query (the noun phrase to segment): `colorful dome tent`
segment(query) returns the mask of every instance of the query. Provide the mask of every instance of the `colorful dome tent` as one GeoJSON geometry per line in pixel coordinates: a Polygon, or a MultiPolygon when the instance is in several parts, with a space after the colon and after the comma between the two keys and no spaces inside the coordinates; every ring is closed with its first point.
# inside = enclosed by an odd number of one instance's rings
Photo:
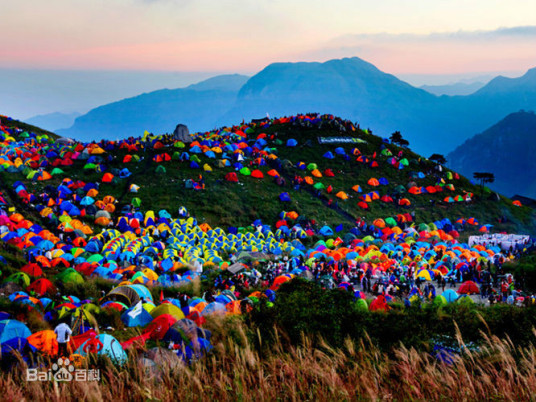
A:
{"type": "Polygon", "coordinates": [[[459,288],[458,290],[458,294],[463,295],[477,294],[479,293],[479,289],[475,282],[471,281],[467,281],[463,283],[462,283],[459,288]]]}
{"type": "Polygon", "coordinates": [[[454,289],[446,289],[442,294],[442,295],[446,300],[449,303],[455,302],[457,300],[459,296],[458,295],[454,289]]]}
{"type": "Polygon", "coordinates": [[[279,196],[280,201],[285,202],[290,202],[291,200],[290,195],[286,192],[282,193],[279,196]]]}
{"type": "Polygon", "coordinates": [[[154,319],[151,315],[142,305],[141,301],[135,305],[127,310],[121,315],[121,319],[124,324],[128,327],[143,327],[150,323],[154,319]]]}
{"type": "Polygon", "coordinates": [[[57,356],[58,352],[58,344],[57,340],[56,335],[53,330],[43,330],[30,335],[27,339],[29,344],[42,353],[49,356],[53,357],[57,356]]]}
{"type": "Polygon", "coordinates": [[[11,319],[0,321],[0,343],[4,343],[10,340],[17,338],[28,338],[31,334],[31,333],[27,326],[23,323],[19,321],[11,319]]]}
{"type": "Polygon", "coordinates": [[[230,172],[226,174],[225,179],[227,181],[236,183],[238,182],[238,178],[236,173],[234,172],[230,172]]]}
{"type": "Polygon", "coordinates": [[[99,345],[97,348],[98,352],[96,353],[100,356],[108,356],[113,363],[122,365],[126,363],[128,359],[125,351],[117,339],[111,335],[107,334],[101,334],[94,338],[98,341],[91,339],[86,340],[76,351],[75,353],[83,356],[87,356],[91,349],[92,342],[99,345]]]}
{"type": "Polygon", "coordinates": [[[119,301],[130,307],[134,306],[136,304],[143,298],[143,301],[153,303],[153,299],[151,294],[149,290],[143,285],[139,284],[134,285],[127,285],[119,286],[113,289],[102,299],[101,304],[103,304],[109,301],[119,301]]]}
{"type": "Polygon", "coordinates": [[[57,275],[56,274],[56,279],[64,283],[72,283],[81,284],[85,282],[83,276],[79,273],[73,268],[67,268],[67,269],[61,272],[57,275]]]}

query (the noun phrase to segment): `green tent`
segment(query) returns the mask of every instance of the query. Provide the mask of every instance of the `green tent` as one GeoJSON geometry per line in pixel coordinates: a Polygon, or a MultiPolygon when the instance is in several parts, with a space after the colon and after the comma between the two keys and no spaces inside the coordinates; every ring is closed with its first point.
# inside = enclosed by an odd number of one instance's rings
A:
{"type": "Polygon", "coordinates": [[[244,166],[241,170],[240,168],[240,172],[242,175],[249,176],[251,175],[251,172],[249,168],[245,167],[244,166]]]}
{"type": "Polygon", "coordinates": [[[62,169],[58,168],[54,168],[51,173],[52,176],[60,174],[64,174],[65,173],[62,169]]]}
{"type": "Polygon", "coordinates": [[[395,187],[394,191],[397,193],[401,194],[406,192],[406,188],[402,185],[399,185],[395,187]]]}
{"type": "Polygon", "coordinates": [[[442,306],[446,306],[448,303],[447,299],[444,296],[440,295],[436,297],[435,297],[433,301],[433,305],[440,307],[442,306]]]}
{"type": "Polygon", "coordinates": [[[161,174],[165,174],[167,173],[166,168],[162,165],[158,165],[155,172],[161,174]]]}
{"type": "Polygon", "coordinates": [[[424,231],[429,231],[430,229],[428,225],[424,223],[422,223],[418,225],[418,230],[419,232],[424,231]]]}
{"type": "Polygon", "coordinates": [[[313,187],[318,190],[325,189],[325,187],[323,183],[319,182],[315,183],[313,187]]]}
{"type": "Polygon", "coordinates": [[[316,163],[311,163],[307,165],[307,169],[310,171],[317,169],[318,167],[316,163]]]}
{"type": "Polygon", "coordinates": [[[25,288],[30,285],[30,280],[29,276],[25,273],[21,272],[17,272],[9,276],[4,282],[10,282],[15,283],[25,288]]]}
{"type": "Polygon", "coordinates": [[[33,170],[27,174],[26,178],[30,180],[33,179],[33,178],[37,172],[38,171],[33,170]]]}
{"type": "Polygon", "coordinates": [[[385,223],[390,227],[394,227],[397,226],[397,223],[395,219],[391,217],[389,217],[385,219],[385,223]]]}
{"type": "Polygon", "coordinates": [[[409,162],[406,158],[402,158],[404,159],[401,159],[399,163],[402,165],[407,166],[405,167],[409,166],[409,162]]]}
{"type": "Polygon", "coordinates": [[[82,275],[72,268],[68,268],[57,275],[56,274],[56,279],[59,280],[64,283],[73,283],[80,284],[84,283],[84,279],[82,275]]]}
{"type": "Polygon", "coordinates": [[[359,298],[356,302],[356,308],[357,310],[363,312],[367,312],[369,309],[366,300],[359,298]]]}
{"type": "Polygon", "coordinates": [[[134,207],[139,208],[141,206],[141,202],[142,203],[140,198],[135,197],[135,198],[132,199],[131,203],[134,207]]]}

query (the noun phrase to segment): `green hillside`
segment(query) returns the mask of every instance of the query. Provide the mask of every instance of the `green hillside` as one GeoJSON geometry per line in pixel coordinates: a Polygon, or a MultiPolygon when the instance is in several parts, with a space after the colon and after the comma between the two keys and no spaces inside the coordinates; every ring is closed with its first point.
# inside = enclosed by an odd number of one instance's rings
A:
{"type": "MultiPolygon", "coordinates": [[[[372,201],[367,210],[358,207],[359,197],[376,190],[380,196],[389,195],[394,197],[411,182],[420,187],[434,186],[438,181],[435,164],[406,149],[384,142],[381,138],[361,130],[343,133],[337,124],[325,124],[318,127],[304,124],[274,123],[267,127],[253,127],[248,134],[250,147],[259,134],[266,134],[267,145],[278,158],[271,165],[257,167],[264,175],[262,180],[238,173],[239,183],[225,181],[225,174],[235,171],[234,167],[217,168],[217,159],[209,159],[202,153],[198,154],[201,169],[190,169],[190,162],[177,160],[177,156],[189,148],[176,148],[172,142],[160,149],[149,147],[136,153],[142,160],[138,162],[122,163],[127,150],[105,153],[97,158],[114,158],[107,164],[117,176],[118,171],[126,167],[133,173],[130,177],[101,184],[99,196],[112,195],[119,200],[116,215],[136,197],[142,201],[141,209],[158,211],[163,208],[174,214],[180,206],[185,206],[192,216],[196,216],[199,222],[206,222],[212,226],[248,226],[256,219],[262,219],[263,223],[274,225],[281,211],[295,211],[302,216],[333,227],[343,223],[345,231],[353,227],[356,218],[365,217],[367,222],[400,214],[415,212],[416,222],[431,222],[448,217],[453,221],[460,218],[475,217],[481,223],[494,224],[494,231],[508,231],[536,233],[533,209],[513,206],[510,200],[472,184],[465,178],[446,180],[443,185],[452,184],[455,190],[451,191],[445,187],[441,193],[413,195],[405,191],[399,196],[410,200],[411,206],[400,206],[392,202],[372,201]],[[313,177],[315,184],[322,182],[326,188],[331,185],[333,189],[331,195],[324,189],[317,193],[313,186],[302,184],[297,191],[292,182],[294,177],[310,175],[310,171],[297,168],[298,162],[316,163],[320,172],[331,169],[335,177],[313,177]],[[360,143],[348,144],[319,145],[318,137],[342,136],[354,137],[360,143]],[[382,148],[397,156],[400,150],[409,163],[404,169],[398,169],[388,164],[389,155],[382,148]],[[444,197],[453,197],[473,192],[472,202],[443,203],[444,197]],[[199,181],[199,175],[203,176],[205,190],[185,189],[185,181],[189,179],[199,181]],[[357,156],[351,153],[357,147],[361,155],[377,162],[379,166],[374,168],[369,164],[356,162],[357,156]],[[275,167],[285,179],[286,184],[280,186],[266,173],[275,167]],[[153,162],[153,156],[164,153],[174,157],[171,161],[160,163],[153,162]],[[373,187],[366,183],[372,178],[385,178],[390,184],[373,187]],[[334,152],[337,147],[343,148],[349,157],[347,161],[334,152]],[[278,195],[288,191],[292,202],[281,202],[278,195]],[[335,196],[340,191],[347,193],[350,199],[343,201],[335,196]],[[420,179],[412,178],[412,172],[423,172],[427,177],[420,179]],[[130,184],[141,186],[138,193],[129,193],[130,184]],[[286,147],[287,140],[292,138],[298,142],[296,147],[286,147]],[[202,171],[204,163],[212,166],[213,172],[202,171]],[[335,156],[333,160],[322,156],[330,150],[335,156]],[[160,164],[165,168],[166,173],[155,173],[160,164]],[[363,189],[360,194],[351,189],[357,184],[363,189]]],[[[64,177],[87,182],[99,182],[104,173],[83,169],[86,162],[75,160],[73,165],[62,167],[63,175],[54,176],[52,180],[31,182],[34,194],[48,184],[58,185],[64,177]]],[[[25,179],[22,174],[9,174],[1,172],[2,181],[9,187],[16,181],[25,179]]],[[[249,165],[252,157],[242,162],[252,170],[257,168],[249,165]]],[[[444,169],[440,176],[447,177],[444,169]]]]}

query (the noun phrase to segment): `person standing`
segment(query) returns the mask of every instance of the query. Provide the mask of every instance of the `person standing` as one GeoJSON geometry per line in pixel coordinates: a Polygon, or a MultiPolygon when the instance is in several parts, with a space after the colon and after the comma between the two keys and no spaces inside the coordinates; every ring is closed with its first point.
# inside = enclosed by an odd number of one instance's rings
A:
{"type": "Polygon", "coordinates": [[[63,357],[68,355],[68,343],[70,339],[72,332],[71,328],[64,321],[55,328],[54,332],[56,336],[58,344],[58,350],[59,356],[63,357]]]}

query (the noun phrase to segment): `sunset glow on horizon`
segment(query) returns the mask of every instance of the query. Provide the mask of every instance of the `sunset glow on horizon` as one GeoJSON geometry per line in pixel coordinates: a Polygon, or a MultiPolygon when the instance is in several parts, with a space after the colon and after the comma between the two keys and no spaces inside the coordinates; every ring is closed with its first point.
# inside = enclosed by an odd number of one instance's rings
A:
{"type": "Polygon", "coordinates": [[[242,0],[201,1],[181,0],[115,0],[111,1],[51,0],[38,4],[7,0],[3,4],[3,34],[0,40],[4,57],[0,62],[0,68],[191,71],[256,72],[272,62],[323,61],[334,58],[358,56],[376,65],[383,70],[395,74],[451,74],[473,72],[519,71],[536,66],[536,3],[529,1],[440,1],[416,2],[410,7],[404,2],[389,0],[374,2],[337,0],[332,2],[299,0],[290,2],[275,0],[261,2],[242,0]]]}

